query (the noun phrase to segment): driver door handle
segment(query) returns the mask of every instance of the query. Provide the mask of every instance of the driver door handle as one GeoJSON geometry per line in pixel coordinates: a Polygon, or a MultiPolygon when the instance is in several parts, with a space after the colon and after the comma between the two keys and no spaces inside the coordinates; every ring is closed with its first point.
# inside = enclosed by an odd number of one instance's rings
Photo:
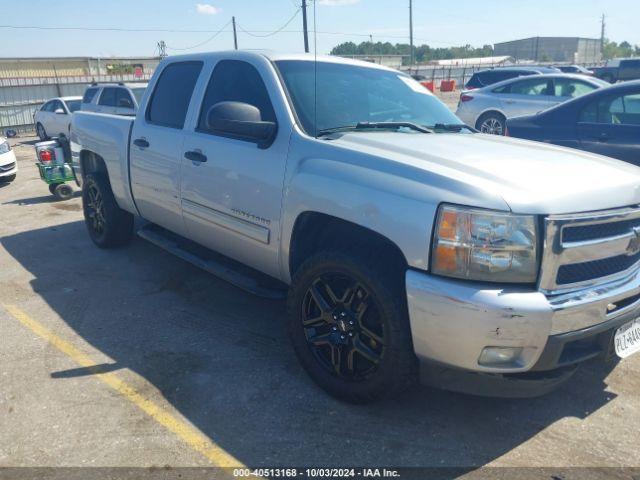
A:
{"type": "Polygon", "coordinates": [[[135,145],[141,148],[146,148],[150,146],[149,142],[146,139],[142,138],[138,138],[133,141],[134,145],[135,145]]]}
{"type": "Polygon", "coordinates": [[[188,151],[184,153],[184,157],[189,160],[196,162],[206,162],[207,160],[207,156],[202,153],[198,151],[188,151]]]}

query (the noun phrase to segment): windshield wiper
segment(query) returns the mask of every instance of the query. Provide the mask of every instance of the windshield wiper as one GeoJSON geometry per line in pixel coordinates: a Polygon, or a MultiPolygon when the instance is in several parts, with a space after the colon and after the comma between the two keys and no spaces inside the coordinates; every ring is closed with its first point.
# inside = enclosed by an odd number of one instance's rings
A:
{"type": "Polygon", "coordinates": [[[317,137],[325,136],[334,133],[346,131],[352,131],[376,129],[390,129],[407,128],[424,133],[434,133],[433,129],[410,122],[370,122],[359,122],[355,125],[349,125],[324,129],[317,131],[317,137]]]}
{"type": "Polygon", "coordinates": [[[476,130],[464,124],[451,124],[441,123],[437,123],[432,126],[428,126],[433,130],[442,130],[454,132],[458,132],[462,130],[462,129],[466,129],[470,131],[475,132],[476,130]]]}
{"type": "Polygon", "coordinates": [[[356,125],[356,129],[385,129],[404,128],[408,128],[419,132],[426,133],[434,133],[432,129],[428,127],[422,126],[412,122],[400,121],[392,121],[390,122],[360,122],[356,125]]]}

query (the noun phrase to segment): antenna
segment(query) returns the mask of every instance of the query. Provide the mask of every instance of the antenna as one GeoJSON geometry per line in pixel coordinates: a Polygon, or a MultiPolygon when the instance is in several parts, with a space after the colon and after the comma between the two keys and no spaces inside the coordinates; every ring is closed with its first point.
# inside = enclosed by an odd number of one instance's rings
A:
{"type": "Polygon", "coordinates": [[[317,42],[316,11],[316,7],[317,1],[313,1],[313,22],[314,44],[314,135],[317,139],[318,128],[317,127],[317,42]]]}

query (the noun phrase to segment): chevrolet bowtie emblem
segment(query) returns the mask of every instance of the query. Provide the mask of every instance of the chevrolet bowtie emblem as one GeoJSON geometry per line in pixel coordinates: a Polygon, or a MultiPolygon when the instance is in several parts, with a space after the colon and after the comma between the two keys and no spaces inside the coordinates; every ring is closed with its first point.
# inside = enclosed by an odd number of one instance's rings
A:
{"type": "Polygon", "coordinates": [[[629,256],[637,254],[640,250],[640,225],[632,228],[633,235],[629,242],[629,243],[626,249],[626,252],[629,256]]]}

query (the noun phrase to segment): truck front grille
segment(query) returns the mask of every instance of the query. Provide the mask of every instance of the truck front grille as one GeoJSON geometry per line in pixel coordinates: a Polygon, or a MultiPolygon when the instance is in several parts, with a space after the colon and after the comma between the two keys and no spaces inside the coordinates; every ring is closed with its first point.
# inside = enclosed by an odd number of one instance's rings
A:
{"type": "Polygon", "coordinates": [[[0,166],[0,171],[4,171],[5,172],[10,171],[14,169],[16,164],[17,163],[13,162],[8,164],[0,166]]]}
{"type": "Polygon", "coordinates": [[[562,242],[575,242],[610,237],[627,233],[634,227],[640,227],[640,218],[636,218],[630,220],[615,222],[600,224],[596,224],[580,226],[566,226],[562,231],[562,242]]]}
{"type": "Polygon", "coordinates": [[[567,265],[563,265],[559,267],[556,281],[558,285],[563,285],[581,282],[604,277],[625,271],[637,263],[640,259],[640,254],[636,254],[631,256],[625,255],[619,255],[614,257],[598,260],[567,265]]]}
{"type": "Polygon", "coordinates": [[[640,268],[640,206],[606,211],[571,215],[551,215],[545,219],[544,252],[542,262],[539,289],[549,294],[561,293],[593,286],[627,276],[640,268]]]}

